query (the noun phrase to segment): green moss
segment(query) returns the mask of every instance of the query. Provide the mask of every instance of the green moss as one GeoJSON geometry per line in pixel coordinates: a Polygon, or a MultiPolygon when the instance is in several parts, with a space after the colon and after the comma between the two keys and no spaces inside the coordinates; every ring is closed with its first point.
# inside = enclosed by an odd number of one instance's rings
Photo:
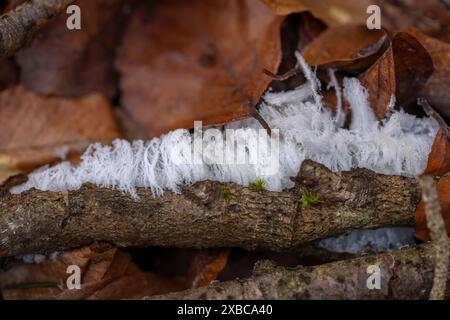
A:
{"type": "Polygon", "coordinates": [[[224,199],[230,201],[230,200],[234,200],[235,197],[232,195],[231,191],[227,188],[222,188],[221,190],[221,194],[224,199]]]}
{"type": "Polygon", "coordinates": [[[357,220],[359,224],[364,225],[366,225],[370,223],[372,218],[372,215],[370,211],[361,211],[356,217],[357,220]]]}
{"type": "Polygon", "coordinates": [[[266,182],[264,179],[258,179],[253,182],[251,182],[248,186],[249,188],[254,190],[258,192],[258,193],[262,193],[264,190],[265,192],[266,182]]]}
{"type": "Polygon", "coordinates": [[[337,209],[336,213],[337,212],[336,216],[340,218],[341,222],[341,226],[344,228],[355,228],[355,226],[361,227],[366,226],[371,223],[373,216],[373,210],[368,210],[356,211],[345,206],[341,206],[343,207],[337,209]]]}
{"type": "Polygon", "coordinates": [[[303,194],[302,195],[299,201],[303,207],[307,207],[311,205],[315,205],[319,203],[320,201],[320,195],[307,192],[303,194]]]}

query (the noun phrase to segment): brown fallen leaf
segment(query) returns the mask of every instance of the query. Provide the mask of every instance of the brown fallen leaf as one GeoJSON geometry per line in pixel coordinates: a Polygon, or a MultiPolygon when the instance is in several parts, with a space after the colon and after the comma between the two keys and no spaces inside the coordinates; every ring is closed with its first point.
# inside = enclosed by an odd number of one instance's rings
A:
{"type": "Polygon", "coordinates": [[[431,106],[426,99],[421,98],[418,102],[424,109],[428,116],[436,121],[439,126],[439,130],[436,136],[434,141],[430,152],[428,158],[427,166],[424,173],[435,176],[442,176],[450,172],[450,130],[447,125],[443,119],[431,106]]]}
{"type": "Polygon", "coordinates": [[[281,60],[280,27],[285,18],[276,16],[263,4],[258,1],[245,0],[189,1],[176,0],[172,1],[145,2],[133,12],[124,36],[123,49],[117,63],[121,76],[121,88],[123,92],[123,103],[137,122],[141,124],[152,137],[176,128],[192,128],[194,120],[202,120],[204,125],[221,124],[246,117],[252,114],[255,106],[272,79],[261,72],[265,68],[275,73],[281,60]]]}
{"type": "Polygon", "coordinates": [[[22,172],[26,172],[47,163],[59,161],[66,156],[79,154],[91,143],[97,141],[107,143],[120,136],[108,101],[102,95],[94,94],[78,99],[67,99],[41,96],[26,90],[20,86],[15,86],[0,93],[0,172],[15,170],[22,172]]]}
{"type": "Polygon", "coordinates": [[[187,286],[190,288],[196,288],[201,287],[207,285],[211,283],[211,281],[216,280],[221,272],[225,267],[227,263],[230,249],[201,249],[196,251],[191,258],[187,279],[187,286]]]}
{"type": "Polygon", "coordinates": [[[40,35],[34,40],[30,46],[20,51],[17,55],[17,61],[21,70],[21,82],[26,88],[41,93],[69,97],[80,96],[98,91],[110,98],[116,94],[116,78],[113,64],[116,48],[119,43],[119,37],[122,26],[123,7],[126,1],[122,0],[78,0],[77,4],[80,8],[82,13],[81,30],[69,30],[66,25],[67,15],[63,14],[53,20],[42,30],[40,35]]]}
{"type": "Polygon", "coordinates": [[[405,32],[412,34],[429,52],[433,61],[435,70],[422,91],[422,94],[437,111],[450,123],[450,44],[428,36],[413,28],[407,28],[405,32]]]}
{"type": "Polygon", "coordinates": [[[450,140],[449,138],[450,134],[450,130],[446,129],[440,128],[437,134],[428,157],[427,167],[424,173],[436,176],[442,176],[450,172],[450,140]]]}
{"type": "Polygon", "coordinates": [[[264,71],[268,74],[275,80],[270,83],[270,88],[274,91],[285,91],[293,89],[304,83],[305,79],[303,74],[298,67],[295,52],[298,51],[303,52],[303,49],[323,32],[327,27],[322,21],[314,17],[308,12],[304,12],[297,14],[293,14],[287,17],[282,26],[281,31],[282,59],[276,75],[271,75],[268,71],[264,71]],[[285,78],[284,80],[276,79],[278,77],[285,78]]]}
{"type": "Polygon", "coordinates": [[[367,71],[357,77],[368,91],[369,96],[368,97],[369,103],[379,121],[384,118],[392,105],[392,99],[395,98],[396,92],[396,80],[394,59],[392,47],[390,47],[367,71]]]}
{"type": "Polygon", "coordinates": [[[366,69],[374,63],[383,52],[389,43],[388,36],[384,30],[370,30],[364,25],[346,24],[327,29],[311,43],[307,46],[304,52],[305,60],[311,65],[324,69],[331,68],[351,72],[357,72],[366,69]],[[347,38],[347,42],[342,40],[347,38]]]}
{"type": "Polygon", "coordinates": [[[368,90],[369,96],[369,102],[378,119],[383,119],[393,106],[393,97],[397,107],[403,108],[407,111],[413,113],[418,113],[419,108],[417,106],[416,101],[422,89],[432,74],[434,69],[431,57],[427,51],[414,36],[404,32],[399,32],[394,37],[390,46],[380,58],[365,72],[357,77],[368,90]]]}
{"type": "Polygon", "coordinates": [[[131,260],[128,254],[107,244],[91,244],[93,245],[62,253],[52,260],[47,260],[39,264],[25,264],[19,261],[14,261],[8,265],[8,269],[0,273],[0,285],[5,299],[131,299],[185,289],[184,279],[174,277],[170,279],[156,275],[150,272],[142,272],[131,260]],[[66,271],[69,265],[78,265],[82,272],[81,289],[67,289],[66,282],[69,275],[66,271]]]}
{"type": "Polygon", "coordinates": [[[428,80],[433,73],[434,69],[433,62],[429,53],[420,43],[415,37],[408,33],[404,32],[398,32],[394,37],[392,41],[392,46],[395,70],[396,86],[396,105],[411,113],[416,113],[418,109],[416,101],[428,80]]]}
{"type": "MultiPolygon", "coordinates": [[[[436,186],[442,214],[446,225],[446,229],[448,234],[450,234],[450,176],[448,176],[440,179],[436,186]]],[[[423,200],[421,200],[416,210],[415,214],[416,236],[419,239],[423,241],[430,241],[429,232],[427,227],[425,211],[425,206],[423,200]]]]}

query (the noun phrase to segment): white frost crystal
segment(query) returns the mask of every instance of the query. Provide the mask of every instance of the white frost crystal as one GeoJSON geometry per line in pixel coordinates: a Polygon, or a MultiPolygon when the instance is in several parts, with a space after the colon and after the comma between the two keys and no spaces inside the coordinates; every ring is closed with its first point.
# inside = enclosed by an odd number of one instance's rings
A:
{"type": "Polygon", "coordinates": [[[371,230],[355,230],[346,235],[324,239],[319,242],[319,246],[331,251],[338,252],[343,252],[356,254],[366,250],[375,252],[396,250],[406,246],[415,244],[414,235],[415,231],[414,228],[406,227],[387,227],[371,230]]]}
{"type": "MultiPolygon", "coordinates": [[[[48,191],[63,191],[77,189],[84,183],[92,183],[99,186],[119,189],[135,196],[135,187],[149,188],[156,195],[162,195],[165,189],[177,192],[180,185],[193,183],[204,180],[213,180],[223,182],[233,182],[243,185],[260,178],[265,179],[267,189],[277,191],[294,186],[289,178],[297,175],[301,164],[306,158],[320,163],[334,171],[349,170],[356,167],[367,168],[379,173],[412,177],[423,172],[437,128],[429,118],[420,119],[400,111],[392,113],[388,119],[378,122],[368,104],[366,91],[356,79],[344,79],[343,97],[349,102],[352,112],[350,130],[341,128],[342,119],[335,119],[330,112],[321,106],[321,97],[317,91],[317,80],[300,55],[299,60],[308,82],[292,91],[278,93],[266,92],[260,112],[272,129],[279,129],[279,170],[274,174],[262,175],[261,164],[211,164],[201,158],[200,162],[188,164],[183,159],[194,144],[191,133],[187,130],[180,129],[149,141],[135,141],[131,143],[123,140],[115,140],[111,146],[105,146],[98,143],[91,145],[82,157],[80,164],[73,166],[67,161],[52,167],[44,167],[30,174],[28,182],[11,190],[14,194],[33,188],[48,191]]],[[[236,147],[243,146],[250,152],[257,147],[260,124],[254,120],[248,119],[221,127],[221,132],[227,129],[240,129],[235,132],[236,147]]],[[[203,151],[218,143],[213,138],[203,140],[203,151]]]]}

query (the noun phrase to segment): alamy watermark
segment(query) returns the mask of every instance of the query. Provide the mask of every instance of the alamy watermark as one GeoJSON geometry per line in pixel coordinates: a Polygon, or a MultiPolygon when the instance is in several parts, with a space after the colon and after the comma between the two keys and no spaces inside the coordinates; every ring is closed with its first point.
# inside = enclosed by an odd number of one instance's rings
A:
{"type": "Polygon", "coordinates": [[[202,126],[202,121],[194,121],[194,134],[190,134],[188,130],[178,130],[171,133],[169,137],[171,145],[176,147],[169,150],[171,161],[177,165],[241,165],[254,166],[254,169],[261,175],[272,175],[277,174],[280,166],[280,140],[279,129],[273,129],[270,136],[265,129],[252,129],[248,128],[228,129],[222,130],[215,128],[209,128],[204,130],[202,126]]]}
{"type": "Polygon", "coordinates": [[[367,7],[366,13],[370,15],[366,21],[366,25],[369,30],[377,29],[381,29],[381,10],[379,6],[377,5],[371,5],[367,7]]]}
{"type": "Polygon", "coordinates": [[[70,15],[69,16],[66,21],[66,23],[67,29],[72,30],[81,30],[81,8],[77,5],[69,5],[66,10],[66,13],[70,15]]]}
{"type": "Polygon", "coordinates": [[[381,270],[379,266],[377,265],[369,265],[366,270],[367,274],[369,274],[368,279],[367,277],[366,285],[369,290],[380,290],[381,288],[381,270]]]}
{"type": "Polygon", "coordinates": [[[66,285],[67,289],[72,290],[76,289],[77,290],[81,289],[81,268],[77,265],[71,265],[67,267],[66,272],[66,273],[70,274],[66,281],[66,285]]]}

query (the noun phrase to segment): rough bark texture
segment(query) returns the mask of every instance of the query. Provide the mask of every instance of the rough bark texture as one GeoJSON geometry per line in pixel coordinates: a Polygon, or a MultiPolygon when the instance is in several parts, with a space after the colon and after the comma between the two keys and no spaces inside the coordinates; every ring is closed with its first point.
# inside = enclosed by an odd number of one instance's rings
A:
{"type": "Polygon", "coordinates": [[[415,209],[420,195],[416,180],[395,176],[384,176],[362,169],[334,174],[324,167],[311,161],[305,161],[296,179],[296,188],[282,192],[257,191],[231,183],[225,184],[208,181],[200,182],[190,187],[185,187],[179,195],[167,191],[163,197],[154,197],[148,189],[138,189],[139,200],[119,191],[87,185],[78,190],[61,193],[32,190],[12,196],[7,190],[0,191],[0,251],[5,255],[40,252],[48,252],[80,246],[95,241],[107,241],[119,246],[229,247],[255,248],[274,250],[297,247],[306,242],[334,235],[342,234],[357,228],[372,228],[388,225],[405,225],[413,223],[415,209]],[[299,204],[300,196],[306,192],[320,194],[320,203],[305,206],[299,204]]]}
{"type": "Polygon", "coordinates": [[[29,42],[40,28],[49,20],[63,11],[73,0],[31,0],[33,1],[28,1],[0,17],[0,57],[9,57],[29,42]]]}
{"type": "Polygon", "coordinates": [[[315,267],[304,267],[288,268],[277,266],[266,260],[256,265],[253,276],[245,280],[239,280],[213,284],[201,288],[188,290],[149,298],[154,299],[284,299],[427,299],[432,286],[433,280],[434,248],[432,244],[425,244],[420,246],[383,254],[330,263],[315,267]],[[372,265],[376,265],[380,268],[381,284],[380,289],[368,289],[367,281],[371,273],[367,273],[367,268],[372,265]]]}

